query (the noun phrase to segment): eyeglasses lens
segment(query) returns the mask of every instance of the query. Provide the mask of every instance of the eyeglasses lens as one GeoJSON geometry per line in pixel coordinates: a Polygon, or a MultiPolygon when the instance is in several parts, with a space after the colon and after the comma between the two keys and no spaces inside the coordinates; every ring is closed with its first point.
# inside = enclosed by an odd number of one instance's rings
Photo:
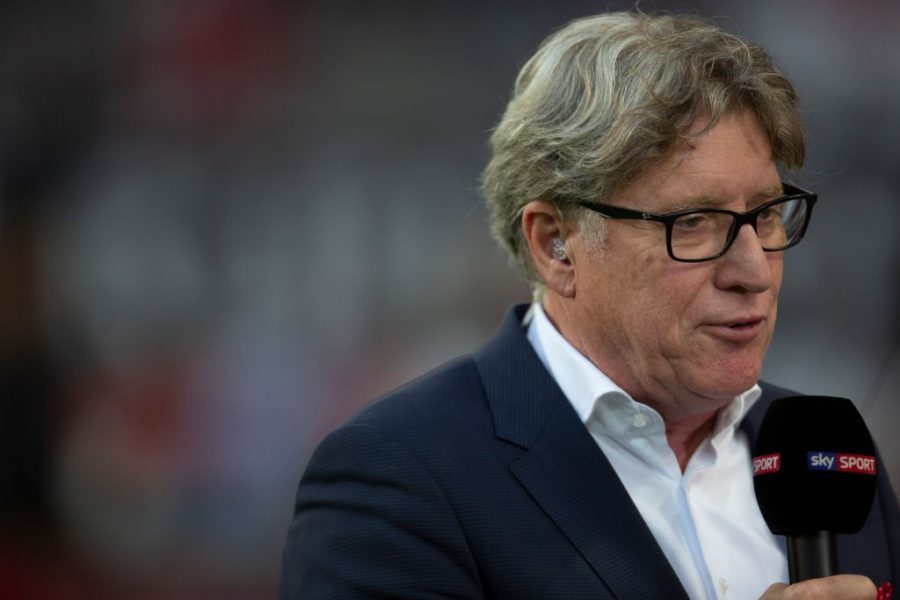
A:
{"type": "MultiPolygon", "coordinates": [[[[676,258],[684,260],[701,260],[716,257],[723,252],[731,237],[737,221],[733,215],[727,213],[712,211],[696,211],[681,216],[674,221],[671,230],[671,244],[672,252],[676,258]]],[[[781,250],[791,246],[799,240],[806,220],[807,204],[803,198],[789,198],[769,205],[756,214],[756,231],[764,250],[774,251],[781,250]]]]}

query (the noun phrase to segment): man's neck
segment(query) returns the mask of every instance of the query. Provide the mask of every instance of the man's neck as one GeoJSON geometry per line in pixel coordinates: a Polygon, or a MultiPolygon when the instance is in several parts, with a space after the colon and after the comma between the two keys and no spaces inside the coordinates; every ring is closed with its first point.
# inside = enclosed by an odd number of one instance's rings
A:
{"type": "Polygon", "coordinates": [[[717,417],[718,411],[695,415],[676,420],[665,419],[667,441],[675,455],[682,473],[684,472],[690,459],[696,451],[713,430],[717,417]]]}

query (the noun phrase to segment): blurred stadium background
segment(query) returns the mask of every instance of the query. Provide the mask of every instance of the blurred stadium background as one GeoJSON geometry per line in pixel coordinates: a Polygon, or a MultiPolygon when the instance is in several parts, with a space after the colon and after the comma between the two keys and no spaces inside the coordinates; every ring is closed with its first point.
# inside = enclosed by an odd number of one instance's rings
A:
{"type": "MultiPolygon", "coordinates": [[[[412,376],[487,340],[509,304],[529,297],[489,238],[477,189],[489,132],[504,106],[517,69],[548,32],[579,16],[631,5],[625,2],[240,1],[9,0],[0,7],[0,562],[0,598],[273,598],[297,478],[317,441],[364,403],[412,376]]],[[[896,484],[900,477],[900,355],[900,162],[900,2],[820,0],[643,2],[642,9],[690,10],[763,44],[793,76],[802,96],[810,143],[808,168],[793,180],[821,193],[808,239],[788,255],[779,329],[765,368],[767,379],[809,393],[847,396],[857,402],[882,448],[896,484]]]]}

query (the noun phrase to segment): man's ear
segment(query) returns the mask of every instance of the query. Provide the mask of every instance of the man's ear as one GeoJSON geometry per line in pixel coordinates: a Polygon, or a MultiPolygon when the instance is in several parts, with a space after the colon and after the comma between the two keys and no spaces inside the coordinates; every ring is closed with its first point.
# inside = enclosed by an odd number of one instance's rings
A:
{"type": "Polygon", "coordinates": [[[573,297],[575,293],[575,264],[568,246],[567,231],[558,208],[549,202],[536,200],[530,202],[523,207],[521,222],[524,236],[527,241],[533,264],[546,288],[564,297],[573,297]]]}

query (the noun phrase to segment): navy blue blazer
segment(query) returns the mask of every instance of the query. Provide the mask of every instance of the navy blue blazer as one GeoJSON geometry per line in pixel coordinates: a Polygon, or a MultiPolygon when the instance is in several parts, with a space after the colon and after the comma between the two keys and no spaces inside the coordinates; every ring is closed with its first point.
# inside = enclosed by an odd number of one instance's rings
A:
{"type": "MultiPolygon", "coordinates": [[[[280,595],[282,599],[357,598],[594,598],[687,598],[684,589],[611,466],[528,342],[521,320],[527,305],[511,310],[495,337],[477,353],[453,361],[370,405],[320,443],[301,480],[283,559],[280,595]]],[[[900,517],[887,477],[880,473],[877,499],[864,529],[857,535],[839,537],[838,559],[842,571],[868,575],[878,585],[885,581],[900,583],[900,517]]],[[[741,424],[753,443],[760,420],[771,401],[790,392],[762,383],[763,395],[741,424]]]]}

